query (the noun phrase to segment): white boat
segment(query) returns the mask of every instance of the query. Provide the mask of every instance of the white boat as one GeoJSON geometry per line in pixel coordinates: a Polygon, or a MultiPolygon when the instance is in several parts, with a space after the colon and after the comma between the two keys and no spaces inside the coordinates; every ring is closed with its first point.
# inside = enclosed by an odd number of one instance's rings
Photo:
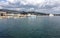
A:
{"type": "Polygon", "coordinates": [[[53,14],[49,14],[49,16],[55,16],[53,14]]]}

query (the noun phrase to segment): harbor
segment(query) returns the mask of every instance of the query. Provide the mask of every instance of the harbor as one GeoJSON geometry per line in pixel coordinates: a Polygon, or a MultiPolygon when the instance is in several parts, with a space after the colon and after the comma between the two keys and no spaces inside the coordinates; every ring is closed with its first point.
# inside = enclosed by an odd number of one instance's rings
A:
{"type": "Polygon", "coordinates": [[[42,16],[56,16],[53,14],[49,14],[41,13],[37,12],[39,13],[33,12],[24,12],[20,13],[16,12],[18,13],[13,12],[3,11],[5,12],[1,11],[0,12],[0,19],[7,18],[16,18],[27,17],[31,17],[42,16]]]}
{"type": "Polygon", "coordinates": [[[18,14],[10,13],[10,14],[6,12],[0,12],[0,18],[15,18],[26,17],[35,16],[37,15],[27,14],[18,14]]]}

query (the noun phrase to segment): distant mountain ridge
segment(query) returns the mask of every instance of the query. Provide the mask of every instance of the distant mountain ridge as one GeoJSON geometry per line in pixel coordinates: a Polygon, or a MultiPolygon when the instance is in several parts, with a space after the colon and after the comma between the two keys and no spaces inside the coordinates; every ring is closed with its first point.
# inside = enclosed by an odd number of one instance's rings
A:
{"type": "Polygon", "coordinates": [[[33,14],[44,15],[48,15],[48,14],[40,12],[30,11],[25,12],[27,11],[20,11],[12,10],[4,9],[0,9],[0,11],[1,11],[9,13],[17,13],[28,14],[28,13],[33,14]]]}
{"type": "Polygon", "coordinates": [[[19,11],[14,10],[2,9],[0,9],[0,11],[2,11],[7,12],[8,11],[17,12],[19,11]]]}

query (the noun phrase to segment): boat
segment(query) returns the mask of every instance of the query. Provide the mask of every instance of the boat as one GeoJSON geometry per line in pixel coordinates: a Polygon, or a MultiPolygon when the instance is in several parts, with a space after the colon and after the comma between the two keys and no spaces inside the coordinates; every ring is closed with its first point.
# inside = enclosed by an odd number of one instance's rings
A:
{"type": "Polygon", "coordinates": [[[49,16],[55,16],[53,14],[49,14],[49,16]]]}

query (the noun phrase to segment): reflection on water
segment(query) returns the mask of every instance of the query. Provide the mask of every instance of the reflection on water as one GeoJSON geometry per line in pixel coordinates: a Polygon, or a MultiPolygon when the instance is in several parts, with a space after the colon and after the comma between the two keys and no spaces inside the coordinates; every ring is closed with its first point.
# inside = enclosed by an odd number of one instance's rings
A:
{"type": "Polygon", "coordinates": [[[8,19],[0,19],[0,38],[60,38],[60,17],[51,17],[45,16],[47,17],[28,17],[15,19],[12,18],[8,19]]]}

